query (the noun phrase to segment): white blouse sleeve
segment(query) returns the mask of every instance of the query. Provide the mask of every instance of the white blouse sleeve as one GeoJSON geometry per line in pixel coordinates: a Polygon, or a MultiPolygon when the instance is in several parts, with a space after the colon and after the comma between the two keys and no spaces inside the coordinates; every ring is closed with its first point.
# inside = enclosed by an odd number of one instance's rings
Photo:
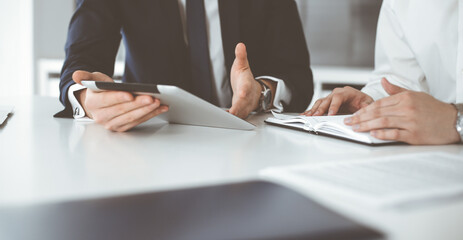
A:
{"type": "Polygon", "coordinates": [[[424,91],[422,82],[426,81],[425,76],[416,59],[414,54],[407,41],[406,34],[401,25],[401,21],[393,9],[402,6],[399,4],[394,4],[394,1],[385,0],[382,6],[378,23],[375,56],[375,69],[368,84],[361,90],[370,96],[375,100],[388,96],[381,84],[381,79],[385,78],[393,84],[410,90],[419,91],[424,91]]]}

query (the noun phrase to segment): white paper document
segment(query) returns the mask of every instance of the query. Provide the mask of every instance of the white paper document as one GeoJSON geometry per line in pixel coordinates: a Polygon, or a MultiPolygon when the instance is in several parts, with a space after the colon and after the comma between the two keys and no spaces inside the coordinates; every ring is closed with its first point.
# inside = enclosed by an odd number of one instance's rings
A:
{"type": "Polygon", "coordinates": [[[13,112],[14,107],[10,106],[0,106],[0,125],[2,125],[5,121],[8,118],[9,114],[13,112]]]}
{"type": "Polygon", "coordinates": [[[316,164],[301,166],[269,168],[261,172],[262,178],[287,185],[298,190],[310,192],[314,191],[334,194],[343,199],[361,204],[367,204],[373,207],[407,207],[422,203],[427,203],[452,198],[463,198],[463,157],[441,153],[425,153],[421,154],[413,154],[372,159],[352,160],[330,163],[316,164]]]}

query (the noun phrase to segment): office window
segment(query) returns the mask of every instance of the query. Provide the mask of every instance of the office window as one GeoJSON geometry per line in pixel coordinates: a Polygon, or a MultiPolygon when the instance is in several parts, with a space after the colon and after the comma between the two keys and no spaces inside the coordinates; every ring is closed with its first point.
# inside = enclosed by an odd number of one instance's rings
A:
{"type": "Polygon", "coordinates": [[[0,97],[7,96],[16,96],[31,95],[33,92],[33,41],[33,21],[32,16],[33,0],[23,0],[5,1],[0,1],[0,28],[2,32],[0,34],[0,70],[2,77],[0,80],[0,97]]]}
{"type": "Polygon", "coordinates": [[[373,67],[374,61],[374,50],[377,22],[382,1],[380,0],[297,0],[312,60],[312,65],[322,65],[352,67],[373,67]]]}

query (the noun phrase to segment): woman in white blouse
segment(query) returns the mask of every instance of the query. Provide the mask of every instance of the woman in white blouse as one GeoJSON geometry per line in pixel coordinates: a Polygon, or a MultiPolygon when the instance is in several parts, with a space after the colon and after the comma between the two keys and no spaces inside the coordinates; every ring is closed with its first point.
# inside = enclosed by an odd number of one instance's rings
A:
{"type": "Polygon", "coordinates": [[[347,118],[345,124],[352,125],[355,131],[368,132],[380,139],[401,141],[413,144],[448,144],[462,141],[461,119],[463,98],[463,1],[457,0],[436,1],[432,0],[385,0],[382,7],[378,24],[375,63],[375,70],[370,81],[361,91],[348,87],[335,89],[330,95],[317,101],[312,108],[304,114],[312,117],[325,114],[334,115],[339,112],[350,113],[355,113],[352,118],[347,118]]]}

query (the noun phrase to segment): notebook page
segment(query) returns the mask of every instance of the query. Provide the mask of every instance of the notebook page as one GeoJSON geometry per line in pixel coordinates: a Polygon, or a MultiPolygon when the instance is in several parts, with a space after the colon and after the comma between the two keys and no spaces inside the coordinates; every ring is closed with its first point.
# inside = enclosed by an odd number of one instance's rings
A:
{"type": "Polygon", "coordinates": [[[345,128],[346,131],[350,129],[351,131],[351,128],[347,126],[343,123],[344,118],[345,118],[353,115],[349,115],[341,116],[343,115],[331,116],[320,116],[312,117],[301,115],[289,115],[277,113],[272,111],[273,116],[277,119],[281,120],[281,122],[286,123],[295,123],[297,122],[306,124],[306,125],[312,127],[310,128],[316,129],[320,126],[325,123],[331,122],[334,124],[333,126],[339,125],[340,128],[345,128]]]}
{"type": "Polygon", "coordinates": [[[306,117],[301,115],[289,115],[277,113],[273,111],[272,112],[274,118],[269,118],[265,121],[267,121],[275,123],[282,124],[298,128],[301,128],[308,131],[313,131],[313,127],[311,123],[306,120],[306,117]]]}
{"type": "Polygon", "coordinates": [[[312,117],[301,115],[292,115],[277,113],[273,111],[272,112],[273,116],[278,119],[283,120],[301,120],[304,122],[308,122],[312,125],[314,126],[320,123],[327,122],[331,122],[342,123],[344,126],[343,121],[345,117],[352,116],[353,115],[346,115],[326,116],[320,116],[312,117]]]}
{"type": "Polygon", "coordinates": [[[425,154],[411,154],[399,156],[321,164],[313,165],[269,169],[262,172],[263,176],[278,181],[289,181],[291,185],[301,188],[311,188],[331,192],[356,202],[360,202],[379,207],[389,207],[412,206],[417,202],[443,199],[455,196],[459,197],[463,196],[463,157],[439,153],[429,153],[425,154]]]}

